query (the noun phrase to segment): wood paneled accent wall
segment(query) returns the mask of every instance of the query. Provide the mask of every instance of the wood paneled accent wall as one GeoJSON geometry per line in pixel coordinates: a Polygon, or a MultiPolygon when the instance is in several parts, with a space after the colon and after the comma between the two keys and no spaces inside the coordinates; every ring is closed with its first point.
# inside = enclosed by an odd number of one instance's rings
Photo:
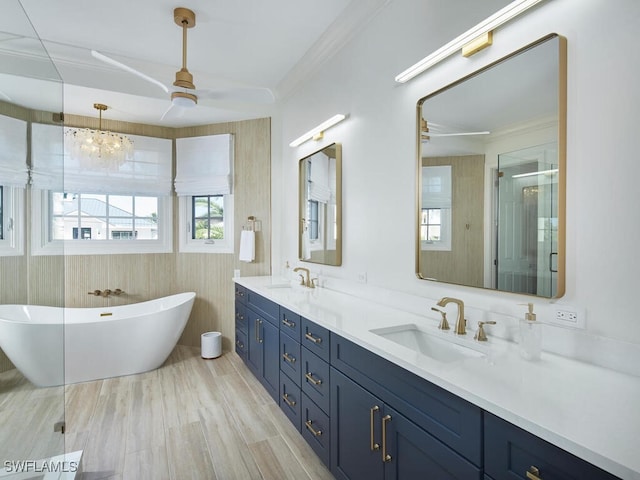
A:
{"type": "Polygon", "coordinates": [[[425,276],[445,282],[483,287],[484,237],[483,217],[484,213],[484,155],[470,155],[466,156],[436,157],[423,158],[422,166],[452,165],[452,238],[451,251],[421,251],[421,272],[425,276]]]}
{"type": "MultiPolygon", "coordinates": [[[[227,133],[234,134],[234,217],[235,251],[238,251],[241,230],[247,223],[247,217],[253,215],[259,221],[256,236],[256,260],[251,263],[239,262],[237,254],[216,254],[178,253],[177,232],[178,201],[174,196],[174,253],[155,254],[31,256],[27,245],[25,257],[0,257],[0,303],[41,304],[74,307],[98,307],[138,302],[180,292],[193,291],[197,294],[193,310],[179,344],[199,346],[201,334],[208,331],[220,331],[223,335],[223,350],[230,350],[234,343],[235,332],[234,317],[233,272],[238,268],[242,275],[265,275],[271,273],[271,226],[270,203],[271,195],[270,118],[259,119],[184,128],[170,128],[109,120],[103,120],[103,128],[123,133],[175,139],[186,137],[227,133]],[[103,298],[87,295],[88,291],[120,288],[128,294],[118,297],[103,298]]],[[[98,119],[65,114],[65,126],[98,128],[98,119]]],[[[30,112],[23,109],[18,113],[36,122],[51,123],[52,114],[45,112],[30,112]]],[[[14,367],[0,350],[0,372],[14,367]]],[[[17,116],[14,110],[10,110],[0,102],[0,113],[17,116]]],[[[30,230],[30,216],[27,212],[27,238],[30,230]]]]}

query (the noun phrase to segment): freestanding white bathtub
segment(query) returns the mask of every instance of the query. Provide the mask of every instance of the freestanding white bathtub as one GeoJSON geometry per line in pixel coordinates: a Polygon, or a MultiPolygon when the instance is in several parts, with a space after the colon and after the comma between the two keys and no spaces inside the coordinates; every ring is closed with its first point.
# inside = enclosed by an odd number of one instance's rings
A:
{"type": "Polygon", "coordinates": [[[20,372],[37,387],[44,387],[95,380],[150,371],[162,365],[177,343],[189,317],[195,297],[194,291],[143,302],[120,306],[100,308],[68,308],[22,305],[0,305],[0,347],[20,372]]]}

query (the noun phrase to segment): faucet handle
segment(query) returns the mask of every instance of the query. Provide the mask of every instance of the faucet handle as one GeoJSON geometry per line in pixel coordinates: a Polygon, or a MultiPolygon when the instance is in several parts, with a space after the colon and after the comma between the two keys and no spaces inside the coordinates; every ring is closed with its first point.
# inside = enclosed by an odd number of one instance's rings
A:
{"type": "Polygon", "coordinates": [[[487,337],[485,332],[484,330],[484,326],[485,324],[490,325],[494,325],[497,323],[494,321],[479,321],[478,324],[478,328],[475,335],[474,336],[474,340],[481,341],[487,341],[487,337]]]}
{"type": "Polygon", "coordinates": [[[97,289],[95,290],[87,293],[90,295],[98,296],[102,295],[102,294],[101,290],[97,290],[97,289]]]}
{"type": "Polygon", "coordinates": [[[299,275],[300,279],[301,277],[300,285],[306,286],[305,285],[305,279],[304,275],[300,274],[299,275]]]}
{"type": "Polygon", "coordinates": [[[444,330],[448,330],[451,328],[450,327],[447,320],[446,313],[446,312],[435,307],[431,307],[431,310],[439,312],[441,315],[441,320],[439,325],[438,326],[439,329],[444,330]]]}

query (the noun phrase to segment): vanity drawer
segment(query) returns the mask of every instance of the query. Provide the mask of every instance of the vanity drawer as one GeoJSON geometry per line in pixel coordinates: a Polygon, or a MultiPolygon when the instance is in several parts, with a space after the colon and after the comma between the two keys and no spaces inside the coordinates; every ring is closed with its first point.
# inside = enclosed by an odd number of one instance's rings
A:
{"type": "Polygon", "coordinates": [[[246,303],[247,294],[246,293],[247,291],[245,287],[241,285],[237,284],[235,284],[235,299],[240,302],[244,304],[246,303]]]}
{"type": "Polygon", "coordinates": [[[538,477],[545,480],[583,479],[596,480],[613,480],[618,478],[522,429],[485,411],[484,418],[485,460],[485,473],[496,480],[507,480],[537,478],[533,475],[527,476],[527,471],[531,472],[532,467],[538,470],[538,477]]]}
{"type": "Polygon", "coordinates": [[[236,299],[235,306],[235,324],[236,328],[242,331],[246,334],[247,332],[247,321],[246,306],[242,303],[236,299]]]}
{"type": "Polygon", "coordinates": [[[301,391],[299,386],[295,384],[285,375],[280,375],[280,393],[279,404],[281,409],[294,425],[299,432],[301,428],[301,414],[302,410],[301,397],[301,391]]]}
{"type": "Polygon", "coordinates": [[[478,466],[482,466],[482,409],[448,391],[335,334],[331,332],[331,365],[375,395],[424,430],[478,466]]]}
{"type": "Polygon", "coordinates": [[[235,335],[236,335],[235,342],[235,351],[241,358],[245,359],[247,350],[247,342],[246,333],[236,328],[235,335]]]}
{"type": "Polygon", "coordinates": [[[303,392],[307,394],[324,412],[329,413],[330,397],[330,382],[329,384],[330,373],[329,364],[305,348],[302,348],[301,354],[302,358],[301,385],[303,392]]]}
{"type": "Polygon", "coordinates": [[[301,347],[299,343],[281,331],[280,334],[280,370],[288,376],[299,388],[301,385],[301,367],[302,363],[301,356],[301,347]]]}
{"type": "Polygon", "coordinates": [[[307,442],[327,467],[330,468],[330,427],[329,418],[303,391],[302,395],[301,432],[307,442]]]}
{"type": "Polygon", "coordinates": [[[330,342],[329,331],[325,328],[321,327],[307,319],[301,316],[302,329],[301,334],[301,344],[317,355],[325,361],[329,363],[329,346],[330,342]]]}
{"type": "Polygon", "coordinates": [[[255,312],[261,314],[267,320],[276,326],[278,325],[279,311],[279,305],[252,291],[253,290],[246,290],[247,306],[255,312]]]}
{"type": "Polygon", "coordinates": [[[280,330],[287,333],[291,337],[299,342],[300,338],[301,324],[299,315],[285,308],[280,307],[280,330]]]}

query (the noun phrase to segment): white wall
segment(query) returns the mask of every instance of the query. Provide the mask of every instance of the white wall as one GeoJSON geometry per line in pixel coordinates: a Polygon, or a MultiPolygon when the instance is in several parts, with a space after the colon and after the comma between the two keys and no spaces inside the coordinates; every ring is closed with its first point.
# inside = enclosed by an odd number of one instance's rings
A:
{"type": "MultiPolygon", "coordinates": [[[[343,266],[317,268],[324,276],[355,281],[360,272],[367,272],[368,285],[424,297],[425,315],[431,300],[445,294],[460,297],[474,311],[520,315],[527,297],[416,280],[414,273],[416,139],[415,134],[416,101],[421,97],[486,64],[553,31],[568,38],[567,263],[567,293],[559,301],[586,314],[586,331],[546,328],[546,345],[579,357],[594,349],[620,357],[620,345],[634,351],[640,344],[640,307],[634,298],[640,293],[640,246],[640,165],[638,140],[640,136],[640,94],[637,87],[640,76],[640,63],[635,43],[640,22],[639,0],[548,0],[495,33],[493,46],[468,59],[455,55],[405,85],[395,84],[395,75],[506,3],[449,1],[447,18],[430,16],[429,0],[396,0],[387,5],[343,50],[285,101],[274,122],[273,173],[273,274],[281,273],[285,260],[297,265],[297,160],[336,140],[343,144],[343,266]],[[336,113],[348,113],[350,118],[327,132],[323,141],[307,143],[295,149],[287,145],[292,139],[336,113]],[[470,17],[457,15],[455,10],[477,2],[489,8],[470,17]],[[376,222],[385,219],[385,228],[376,222]]],[[[541,321],[553,314],[552,301],[535,300],[541,321]]],[[[611,363],[624,363],[622,357],[611,363]]]]}

